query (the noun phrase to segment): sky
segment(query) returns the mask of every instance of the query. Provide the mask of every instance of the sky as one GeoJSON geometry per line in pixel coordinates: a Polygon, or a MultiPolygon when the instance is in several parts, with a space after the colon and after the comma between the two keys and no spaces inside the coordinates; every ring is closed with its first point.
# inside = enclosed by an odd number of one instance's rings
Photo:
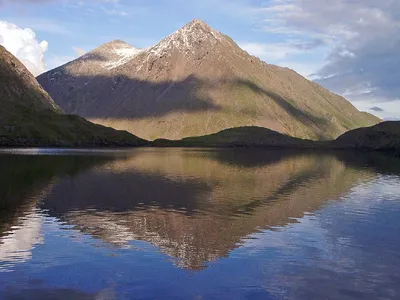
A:
{"type": "Polygon", "coordinates": [[[369,112],[385,119],[400,119],[400,0],[195,0],[0,0],[0,43],[21,60],[33,74],[37,75],[72,60],[104,43],[116,39],[120,39],[138,48],[150,47],[195,18],[203,20],[215,29],[230,36],[244,49],[269,63],[287,67],[345,97],[361,110],[369,112]]]}

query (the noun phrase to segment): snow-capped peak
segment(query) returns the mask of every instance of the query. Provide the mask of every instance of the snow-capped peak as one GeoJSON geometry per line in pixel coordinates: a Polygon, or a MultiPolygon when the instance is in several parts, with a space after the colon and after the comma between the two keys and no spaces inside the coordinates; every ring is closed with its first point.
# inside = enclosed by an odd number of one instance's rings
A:
{"type": "Polygon", "coordinates": [[[203,42],[208,41],[212,45],[216,44],[224,39],[224,36],[220,33],[212,28],[204,22],[200,20],[196,19],[181,28],[177,31],[170,35],[159,43],[151,48],[150,49],[151,54],[156,55],[161,55],[168,50],[172,48],[175,48],[184,52],[194,52],[197,46],[203,42]]]}

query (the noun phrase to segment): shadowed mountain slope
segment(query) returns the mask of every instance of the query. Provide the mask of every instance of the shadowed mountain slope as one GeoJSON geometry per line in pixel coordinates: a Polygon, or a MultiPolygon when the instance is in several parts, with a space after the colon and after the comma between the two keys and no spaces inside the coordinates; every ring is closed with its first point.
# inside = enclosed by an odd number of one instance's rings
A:
{"type": "Polygon", "coordinates": [[[148,139],[166,138],[173,139],[211,134],[231,127],[254,126],[263,127],[296,137],[318,140],[332,139],[349,130],[363,126],[374,125],[380,121],[377,117],[360,112],[345,99],[304,78],[292,70],[267,64],[244,51],[227,36],[213,29],[202,21],[194,20],[160,42],[151,48],[139,50],[121,41],[114,41],[104,45],[67,64],[39,76],[38,81],[53,98],[60,107],[68,113],[78,114],[100,124],[126,130],[148,139]]]}
{"type": "Polygon", "coordinates": [[[110,145],[117,146],[128,145],[132,146],[145,144],[145,141],[126,132],[120,131],[91,123],[79,116],[65,115],[38,83],[31,73],[10,53],[4,47],[0,46],[0,103],[1,107],[0,116],[0,146],[106,146],[110,145]]]}

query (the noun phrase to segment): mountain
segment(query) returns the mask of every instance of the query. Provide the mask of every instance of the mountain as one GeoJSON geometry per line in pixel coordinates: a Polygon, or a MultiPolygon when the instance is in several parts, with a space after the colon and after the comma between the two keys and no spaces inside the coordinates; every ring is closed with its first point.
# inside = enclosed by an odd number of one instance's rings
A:
{"type": "Polygon", "coordinates": [[[336,147],[345,148],[354,148],[370,150],[393,151],[400,152],[400,121],[387,121],[371,127],[360,128],[347,132],[331,143],[336,147]]]}
{"type": "Polygon", "coordinates": [[[0,146],[110,146],[141,145],[147,142],[126,132],[120,131],[91,123],[79,116],[65,115],[38,83],[31,73],[24,67],[22,63],[4,48],[0,45],[0,103],[1,107],[0,116],[0,146]]]}
{"type": "Polygon", "coordinates": [[[152,47],[140,50],[132,47],[121,41],[114,41],[104,45],[67,64],[39,76],[38,81],[64,111],[80,115],[94,122],[120,129],[124,129],[147,139],[167,138],[172,139],[210,134],[232,127],[253,126],[265,127],[278,132],[296,137],[317,140],[333,139],[350,129],[377,124],[381,120],[372,115],[359,111],[345,99],[304,78],[292,70],[268,64],[242,50],[231,38],[213,29],[202,21],[194,20],[152,47]]]}

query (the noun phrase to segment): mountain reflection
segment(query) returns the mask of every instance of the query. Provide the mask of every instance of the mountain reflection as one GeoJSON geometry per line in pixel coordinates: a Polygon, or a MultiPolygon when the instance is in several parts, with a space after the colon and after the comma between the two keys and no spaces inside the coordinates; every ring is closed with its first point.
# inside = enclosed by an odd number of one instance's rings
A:
{"type": "Polygon", "coordinates": [[[295,222],[305,214],[319,209],[328,201],[340,198],[359,182],[373,178],[374,174],[368,170],[348,166],[334,155],[312,155],[269,151],[265,152],[229,150],[211,151],[189,150],[158,150],[151,149],[136,151],[131,157],[109,162],[72,176],[60,179],[43,198],[41,206],[53,216],[81,231],[112,245],[122,248],[135,239],[150,242],[172,258],[178,266],[194,270],[201,270],[210,262],[226,256],[235,248],[240,246],[247,237],[260,230],[282,226],[295,222]]]}
{"type": "Polygon", "coordinates": [[[38,156],[0,155],[0,180],[1,184],[0,191],[0,270],[7,270],[15,264],[29,260],[32,255],[32,249],[37,245],[43,243],[43,238],[41,234],[41,230],[45,217],[43,213],[37,209],[38,203],[47,196],[52,187],[53,183],[65,176],[74,176],[84,169],[89,168],[98,163],[110,162],[110,158],[98,157],[68,156],[38,156]]]}

